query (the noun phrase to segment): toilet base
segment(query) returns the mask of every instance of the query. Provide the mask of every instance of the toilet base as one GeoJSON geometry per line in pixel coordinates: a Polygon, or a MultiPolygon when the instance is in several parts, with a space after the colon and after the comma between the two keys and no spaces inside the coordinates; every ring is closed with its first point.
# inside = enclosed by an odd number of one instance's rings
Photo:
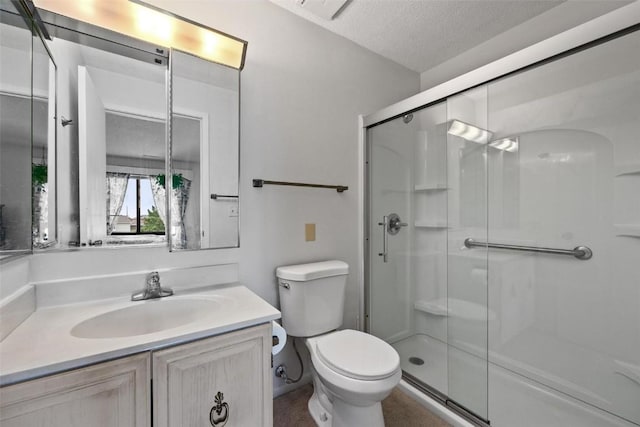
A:
{"type": "Polygon", "coordinates": [[[384,421],[381,404],[379,402],[373,405],[365,407],[351,405],[336,398],[333,405],[332,427],[384,427],[384,421]]]}
{"type": "Polygon", "coordinates": [[[308,402],[308,409],[313,419],[318,427],[332,427],[332,416],[329,410],[325,409],[321,404],[317,394],[314,387],[314,392],[312,396],[308,402]]]}
{"type": "Polygon", "coordinates": [[[324,399],[328,408],[322,405],[320,396],[317,387],[314,386],[314,392],[308,403],[308,409],[313,419],[318,427],[384,427],[384,421],[381,404],[380,402],[370,406],[357,406],[349,404],[335,397],[332,403],[328,403],[328,399],[324,399]]]}

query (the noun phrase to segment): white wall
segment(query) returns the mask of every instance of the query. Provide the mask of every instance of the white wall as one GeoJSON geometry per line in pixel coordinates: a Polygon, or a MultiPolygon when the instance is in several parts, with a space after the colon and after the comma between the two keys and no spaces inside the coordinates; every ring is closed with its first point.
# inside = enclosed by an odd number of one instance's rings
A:
{"type": "MultiPolygon", "coordinates": [[[[359,309],[358,258],[358,114],[366,114],[416,93],[419,88],[419,75],[264,1],[190,1],[152,0],[152,4],[249,41],[245,68],[241,75],[241,168],[240,191],[240,278],[243,283],[274,305],[279,306],[274,273],[276,266],[327,259],[342,259],[350,265],[352,273],[348,280],[344,327],[355,327],[359,309]],[[330,190],[267,186],[261,189],[252,188],[252,178],[348,185],[351,189],[341,194],[330,190]],[[309,243],[304,240],[304,223],[316,223],[318,240],[309,243]]],[[[290,375],[297,375],[297,362],[288,349],[274,361],[284,360],[290,368],[290,375]]],[[[280,381],[275,381],[276,393],[282,385],[280,381]]]]}
{"type": "Polygon", "coordinates": [[[265,1],[201,1],[179,2],[168,0],[153,0],[152,4],[249,41],[246,64],[241,76],[241,92],[240,277],[244,283],[273,304],[278,302],[274,270],[278,265],[333,258],[348,261],[353,273],[349,278],[345,326],[354,326],[358,309],[357,268],[358,234],[357,160],[358,114],[366,114],[418,91],[418,75],[265,1]],[[351,189],[341,194],[328,190],[266,186],[260,190],[251,187],[251,178],[256,178],[349,185],[351,189]],[[308,243],[304,241],[304,223],[317,223],[317,241],[308,243]]]}
{"type": "MultiPolygon", "coordinates": [[[[153,0],[153,4],[249,41],[246,65],[241,77],[241,170],[240,193],[241,236],[240,249],[170,253],[164,248],[142,249],[101,249],[39,254],[32,257],[31,276],[33,281],[148,270],[173,266],[192,266],[239,261],[241,282],[278,307],[277,291],[274,270],[279,265],[335,258],[345,260],[353,268],[348,284],[345,326],[354,328],[359,305],[358,272],[358,115],[369,113],[414,94],[419,90],[419,74],[408,70],[265,1],[197,1],[183,2],[153,0]],[[350,189],[341,195],[331,190],[279,187],[251,188],[251,178],[258,178],[349,185],[350,189]],[[317,223],[317,241],[304,242],[304,223],[317,223]]],[[[70,127],[59,129],[59,138],[69,138],[70,127]]],[[[70,106],[60,106],[59,112],[66,116],[70,106]]],[[[61,144],[70,152],[75,144],[61,144]]],[[[63,160],[67,168],[77,160],[63,160]]]]}
{"type": "Polygon", "coordinates": [[[79,202],[78,193],[79,180],[78,175],[79,168],[78,159],[78,107],[77,103],[78,95],[77,83],[78,79],[78,66],[83,64],[79,48],[73,48],[73,43],[66,43],[60,39],[56,39],[50,46],[57,65],[57,113],[60,118],[57,122],[57,167],[58,171],[57,202],[58,240],[65,248],[71,241],[80,242],[78,223],[79,202]],[[62,117],[73,120],[75,124],[63,127],[61,123],[62,117]]]}
{"type": "Polygon", "coordinates": [[[81,244],[89,244],[93,241],[103,239],[106,235],[106,226],[105,213],[107,208],[105,195],[107,186],[105,182],[106,170],[106,112],[104,104],[88,70],[83,66],[78,66],[78,89],[79,93],[78,104],[79,154],[80,161],[79,166],[80,230],[81,244]]]}

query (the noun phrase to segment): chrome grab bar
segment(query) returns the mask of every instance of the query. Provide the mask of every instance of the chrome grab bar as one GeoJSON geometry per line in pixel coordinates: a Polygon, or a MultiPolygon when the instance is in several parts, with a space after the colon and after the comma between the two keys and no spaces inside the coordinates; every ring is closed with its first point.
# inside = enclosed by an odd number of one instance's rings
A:
{"type": "Polygon", "coordinates": [[[531,252],[573,256],[580,260],[588,260],[592,258],[593,254],[592,250],[585,246],[578,246],[571,250],[526,246],[502,244],[477,241],[471,238],[467,238],[464,242],[465,247],[469,248],[478,247],[482,247],[531,252]]]}
{"type": "Polygon", "coordinates": [[[388,216],[384,215],[383,218],[383,222],[379,222],[377,225],[382,226],[383,240],[383,248],[382,252],[378,254],[378,255],[383,257],[383,261],[385,264],[388,260],[388,253],[387,249],[388,241],[388,235],[387,231],[388,221],[388,216]]]}

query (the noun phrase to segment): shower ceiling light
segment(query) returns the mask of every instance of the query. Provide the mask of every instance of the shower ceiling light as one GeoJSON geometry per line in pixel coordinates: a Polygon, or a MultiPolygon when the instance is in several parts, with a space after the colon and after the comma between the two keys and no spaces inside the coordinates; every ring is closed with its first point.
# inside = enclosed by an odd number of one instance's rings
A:
{"type": "Polygon", "coordinates": [[[509,152],[517,152],[519,148],[519,139],[516,137],[511,137],[509,138],[505,138],[493,141],[489,143],[489,146],[493,147],[497,149],[509,152]]]}
{"type": "Polygon", "coordinates": [[[161,46],[174,48],[223,65],[238,69],[243,69],[247,42],[147,4],[140,0],[76,0],[72,1],[50,0],[34,0],[36,7],[117,32],[161,46]]]}
{"type": "Polygon", "coordinates": [[[452,135],[457,136],[469,141],[481,144],[486,144],[493,133],[488,131],[466,123],[462,122],[458,120],[452,120],[447,133],[452,135]]]}

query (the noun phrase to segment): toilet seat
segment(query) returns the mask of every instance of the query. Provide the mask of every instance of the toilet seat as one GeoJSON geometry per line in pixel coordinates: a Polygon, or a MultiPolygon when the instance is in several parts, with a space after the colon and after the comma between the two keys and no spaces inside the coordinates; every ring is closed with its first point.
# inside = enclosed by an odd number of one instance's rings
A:
{"type": "Polygon", "coordinates": [[[315,344],[318,357],[326,366],[338,373],[347,377],[359,380],[372,381],[387,378],[393,375],[398,371],[400,364],[398,353],[389,344],[378,338],[362,332],[347,329],[330,333],[317,339],[315,344]]]}

